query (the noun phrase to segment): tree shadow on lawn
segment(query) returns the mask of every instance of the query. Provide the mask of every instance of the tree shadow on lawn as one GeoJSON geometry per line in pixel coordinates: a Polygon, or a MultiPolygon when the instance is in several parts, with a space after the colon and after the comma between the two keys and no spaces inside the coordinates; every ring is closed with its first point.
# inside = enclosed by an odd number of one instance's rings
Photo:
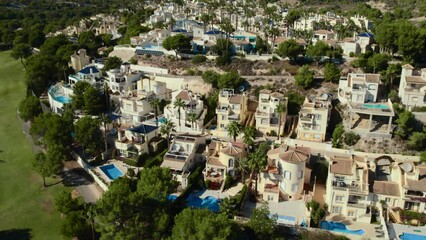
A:
{"type": "Polygon", "coordinates": [[[28,240],[32,238],[32,230],[27,228],[25,229],[12,229],[4,230],[0,231],[0,239],[5,240],[28,240]]]}

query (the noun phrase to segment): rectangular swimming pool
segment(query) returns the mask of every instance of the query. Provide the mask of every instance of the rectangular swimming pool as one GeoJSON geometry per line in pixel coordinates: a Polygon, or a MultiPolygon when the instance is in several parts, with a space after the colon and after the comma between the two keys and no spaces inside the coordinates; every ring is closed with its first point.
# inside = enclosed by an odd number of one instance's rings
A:
{"type": "Polygon", "coordinates": [[[114,164],[108,164],[110,165],[101,166],[100,168],[103,173],[111,180],[114,180],[118,178],[123,176],[125,174],[117,168],[114,164]]]}
{"type": "Polygon", "coordinates": [[[375,109],[388,109],[388,106],[381,104],[364,104],[362,105],[364,108],[375,109]]]}

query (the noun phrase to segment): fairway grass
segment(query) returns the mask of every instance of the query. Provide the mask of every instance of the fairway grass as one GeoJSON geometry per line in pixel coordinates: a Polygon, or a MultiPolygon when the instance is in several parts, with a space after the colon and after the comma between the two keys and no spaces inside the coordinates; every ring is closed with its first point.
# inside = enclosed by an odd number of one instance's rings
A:
{"type": "MultiPolygon", "coordinates": [[[[26,90],[25,83],[25,74],[24,69],[19,60],[13,60],[10,56],[10,51],[5,52],[0,52],[0,240],[5,238],[5,230],[18,230],[18,235],[11,239],[25,239],[25,232],[29,231],[31,235],[31,239],[62,239],[59,232],[60,227],[62,220],[59,213],[54,208],[53,200],[57,193],[65,188],[61,183],[47,188],[42,188],[42,178],[32,170],[32,162],[33,154],[31,145],[23,133],[21,123],[17,118],[16,109],[19,102],[24,98],[26,90]]],[[[53,183],[58,180],[50,179],[47,183],[53,183]]]]}

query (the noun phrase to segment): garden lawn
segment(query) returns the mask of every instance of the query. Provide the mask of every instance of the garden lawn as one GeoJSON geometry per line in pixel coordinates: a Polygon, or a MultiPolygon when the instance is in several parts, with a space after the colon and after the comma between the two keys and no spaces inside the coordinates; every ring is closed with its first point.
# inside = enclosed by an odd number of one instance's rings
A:
{"type": "MultiPolygon", "coordinates": [[[[32,170],[32,162],[33,154],[31,145],[23,133],[21,122],[18,120],[16,112],[18,103],[24,98],[26,90],[25,83],[25,74],[24,69],[19,60],[15,60],[10,57],[10,51],[0,52],[0,239],[27,239],[29,233],[32,239],[61,239],[59,231],[62,220],[59,213],[54,208],[54,197],[58,192],[66,188],[61,184],[57,184],[47,188],[42,188],[42,178],[32,170]]],[[[58,182],[58,179],[48,179],[48,184],[58,182]]]]}

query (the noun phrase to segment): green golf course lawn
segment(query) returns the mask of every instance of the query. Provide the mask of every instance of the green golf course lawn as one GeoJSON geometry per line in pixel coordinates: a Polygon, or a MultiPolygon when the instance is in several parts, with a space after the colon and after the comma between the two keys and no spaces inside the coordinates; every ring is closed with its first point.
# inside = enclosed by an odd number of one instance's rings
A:
{"type": "MultiPolygon", "coordinates": [[[[66,188],[61,184],[57,184],[47,188],[42,188],[42,178],[32,170],[32,162],[33,154],[31,145],[23,133],[21,122],[17,119],[16,109],[19,102],[24,98],[26,90],[25,83],[25,73],[21,62],[10,57],[10,51],[0,52],[0,220],[0,239],[26,239],[29,234],[31,239],[61,239],[59,231],[62,220],[59,213],[54,208],[54,197],[58,192],[66,188]]],[[[57,179],[49,179],[47,184],[57,182],[57,179]]]]}

